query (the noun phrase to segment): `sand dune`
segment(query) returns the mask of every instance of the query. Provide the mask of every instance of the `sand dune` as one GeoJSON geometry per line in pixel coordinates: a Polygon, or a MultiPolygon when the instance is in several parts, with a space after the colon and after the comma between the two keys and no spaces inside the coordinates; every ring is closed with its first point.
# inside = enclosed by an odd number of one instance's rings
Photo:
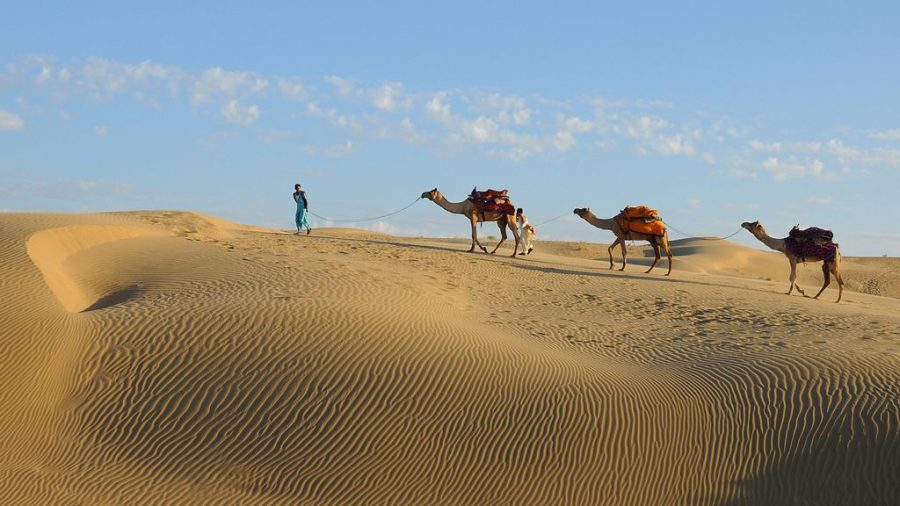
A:
{"type": "MultiPolygon", "coordinates": [[[[676,241],[674,276],[642,275],[640,264],[621,272],[607,271],[605,245],[541,242],[535,255],[516,259],[463,253],[458,241],[398,238],[361,231],[322,229],[307,237],[246,227],[183,211],[99,215],[0,214],[0,359],[7,379],[0,396],[0,502],[7,504],[769,504],[898,504],[900,490],[900,300],[858,292],[870,285],[890,295],[896,259],[851,259],[844,269],[885,280],[846,292],[843,304],[785,296],[787,263],[776,255],[727,243],[696,240],[676,241]]],[[[634,264],[648,263],[642,249],[633,249],[634,264]]]]}

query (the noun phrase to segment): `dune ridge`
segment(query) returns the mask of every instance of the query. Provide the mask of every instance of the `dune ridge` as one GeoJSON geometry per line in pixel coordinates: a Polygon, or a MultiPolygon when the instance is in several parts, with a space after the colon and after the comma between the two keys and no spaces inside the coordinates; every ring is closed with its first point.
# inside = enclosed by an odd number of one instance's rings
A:
{"type": "Polygon", "coordinates": [[[454,242],[324,230],[307,237],[244,228],[190,213],[146,212],[96,216],[2,215],[0,338],[11,383],[0,394],[0,498],[10,503],[219,504],[325,503],[530,504],[895,504],[900,497],[896,476],[900,473],[900,300],[845,292],[846,305],[780,295],[782,282],[728,274],[726,251],[702,242],[684,242],[673,278],[641,275],[639,266],[612,273],[590,251],[579,257],[549,247],[521,260],[463,253],[454,242]],[[69,312],[68,307],[92,307],[96,297],[132,285],[140,288],[91,311],[69,312]],[[64,296],[91,294],[65,306],[49,279],[65,275],[64,296]]]}

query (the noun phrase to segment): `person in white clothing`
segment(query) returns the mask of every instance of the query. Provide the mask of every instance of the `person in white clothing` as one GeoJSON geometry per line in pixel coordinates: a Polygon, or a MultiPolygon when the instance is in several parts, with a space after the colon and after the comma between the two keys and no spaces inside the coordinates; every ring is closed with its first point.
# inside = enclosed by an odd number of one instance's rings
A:
{"type": "Polygon", "coordinates": [[[518,254],[523,255],[529,255],[533,250],[533,245],[532,243],[536,236],[536,231],[534,227],[528,223],[528,220],[522,208],[518,208],[516,212],[516,220],[518,228],[520,232],[521,242],[523,250],[518,254]]]}

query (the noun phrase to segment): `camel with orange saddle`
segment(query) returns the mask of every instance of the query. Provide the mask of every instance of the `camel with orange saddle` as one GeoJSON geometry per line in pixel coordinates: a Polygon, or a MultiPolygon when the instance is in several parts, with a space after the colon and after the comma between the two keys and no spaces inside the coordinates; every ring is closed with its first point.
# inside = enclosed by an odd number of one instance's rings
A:
{"type": "Polygon", "coordinates": [[[625,241],[630,240],[648,241],[653,248],[655,255],[655,259],[646,273],[651,272],[660,259],[660,246],[665,252],[668,259],[668,271],[665,276],[670,276],[672,269],[672,255],[665,225],[659,217],[658,212],[645,206],[627,207],[615,217],[607,219],[601,219],[594,215],[589,208],[576,208],[573,212],[580,217],[595,227],[611,231],[617,238],[608,248],[610,269],[613,268],[612,251],[617,245],[621,246],[623,261],[620,271],[624,271],[627,261],[625,241]]]}
{"type": "Polygon", "coordinates": [[[468,252],[474,252],[476,245],[487,254],[487,249],[478,241],[476,225],[480,222],[497,222],[502,238],[490,253],[494,254],[507,238],[506,228],[509,227],[515,239],[515,247],[511,256],[515,257],[519,248],[520,238],[517,228],[515,216],[515,208],[509,200],[506,190],[499,191],[491,190],[480,192],[474,189],[468,198],[461,202],[448,202],[438,188],[421,193],[421,198],[430,200],[450,213],[465,215],[471,223],[472,243],[468,252]]]}

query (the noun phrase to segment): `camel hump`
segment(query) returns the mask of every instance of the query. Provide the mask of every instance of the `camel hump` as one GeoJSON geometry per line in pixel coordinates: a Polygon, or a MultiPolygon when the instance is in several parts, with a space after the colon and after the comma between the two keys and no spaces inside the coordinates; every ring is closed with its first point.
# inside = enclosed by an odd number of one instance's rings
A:
{"type": "Polygon", "coordinates": [[[835,259],[837,255],[838,244],[833,242],[833,232],[829,230],[813,227],[802,230],[795,226],[789,233],[789,235],[785,240],[786,247],[796,256],[802,258],[816,258],[831,261],[835,259]]]}
{"type": "Polygon", "coordinates": [[[642,205],[639,206],[627,207],[623,210],[624,217],[628,219],[649,219],[658,220],[660,219],[658,210],[642,205]]]}
{"type": "Polygon", "coordinates": [[[802,230],[796,225],[789,233],[790,238],[796,241],[806,241],[829,242],[833,242],[833,231],[816,227],[811,227],[802,230]]]}
{"type": "Polygon", "coordinates": [[[499,190],[489,189],[485,191],[478,191],[476,186],[470,194],[470,198],[478,200],[501,199],[509,199],[508,193],[508,189],[499,190]]]}
{"type": "Polygon", "coordinates": [[[485,191],[478,191],[474,188],[468,199],[476,204],[480,212],[491,212],[505,214],[515,214],[515,208],[510,199],[507,189],[499,190],[489,189],[485,191]]]}

